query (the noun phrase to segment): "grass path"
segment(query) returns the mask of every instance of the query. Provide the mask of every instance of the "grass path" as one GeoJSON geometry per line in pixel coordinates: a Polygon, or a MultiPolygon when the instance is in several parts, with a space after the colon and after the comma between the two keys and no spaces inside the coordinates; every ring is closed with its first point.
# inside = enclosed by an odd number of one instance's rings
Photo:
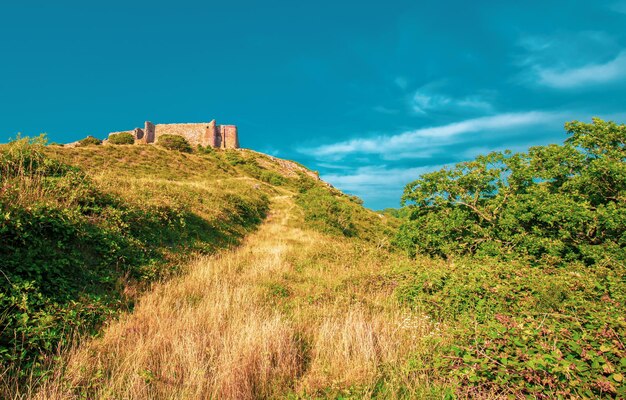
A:
{"type": "Polygon", "coordinates": [[[289,194],[273,197],[271,212],[266,222],[237,249],[195,261],[184,276],[159,285],[141,298],[134,311],[107,326],[102,337],[81,345],[68,358],[67,363],[36,397],[51,399],[74,398],[78,395],[94,398],[155,399],[237,399],[299,397],[309,398],[342,396],[360,398],[378,395],[386,398],[424,396],[431,391],[431,378],[426,371],[422,374],[406,374],[402,372],[406,363],[425,362],[433,343],[440,339],[437,327],[427,320],[400,309],[392,297],[393,285],[388,278],[388,266],[403,261],[400,256],[380,252],[361,243],[323,235],[305,228],[302,215],[289,194]]]}

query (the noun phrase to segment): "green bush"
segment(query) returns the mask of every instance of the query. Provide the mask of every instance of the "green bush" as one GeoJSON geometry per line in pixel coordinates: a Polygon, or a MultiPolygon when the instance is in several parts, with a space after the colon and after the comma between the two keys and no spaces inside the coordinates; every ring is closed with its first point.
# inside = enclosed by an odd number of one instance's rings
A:
{"type": "Polygon", "coordinates": [[[120,133],[109,135],[108,142],[111,144],[117,145],[121,145],[134,144],[135,140],[132,134],[125,132],[121,132],[123,133],[120,133]]]}
{"type": "Polygon", "coordinates": [[[161,135],[158,139],[157,144],[167,149],[172,150],[189,153],[193,151],[188,141],[182,136],[176,135],[164,134],[166,135],[161,135]]]}
{"type": "Polygon", "coordinates": [[[325,188],[316,187],[298,195],[296,199],[297,203],[305,210],[305,220],[314,227],[321,231],[333,234],[338,234],[350,237],[356,234],[351,208],[345,203],[339,199],[333,196],[325,188]]]}
{"type": "Polygon", "coordinates": [[[570,137],[564,144],[533,147],[526,153],[497,152],[458,164],[452,168],[426,174],[406,187],[402,200],[409,207],[411,215],[400,229],[397,242],[413,254],[417,252],[444,257],[454,254],[473,254],[499,257],[504,259],[523,258],[537,262],[555,264],[579,260],[589,265],[600,263],[614,265],[626,262],[626,191],[626,126],[594,119],[592,124],[572,122],[565,125],[570,137]]]}
{"type": "Polygon", "coordinates": [[[214,148],[210,146],[206,146],[206,147],[201,145],[197,145],[196,150],[198,154],[213,155],[215,154],[215,150],[214,148]]]}
{"type": "Polygon", "coordinates": [[[102,140],[90,135],[83,139],[78,142],[80,147],[81,146],[100,145],[102,144],[102,140]]]}
{"type": "Polygon", "coordinates": [[[272,185],[276,186],[280,186],[285,184],[286,183],[286,179],[281,175],[275,172],[266,170],[261,172],[259,178],[261,181],[266,182],[272,185]]]}
{"type": "Polygon", "coordinates": [[[565,268],[538,268],[519,261],[504,262],[484,259],[459,258],[452,263],[425,263],[400,271],[401,278],[396,293],[400,300],[448,326],[455,336],[452,344],[443,349],[435,367],[442,373],[456,377],[468,393],[478,388],[514,398],[623,398],[626,394],[623,378],[626,373],[626,351],[620,339],[626,336],[626,320],[623,305],[626,300],[626,282],[622,278],[626,272],[623,267],[618,269],[599,267],[590,270],[582,264],[572,264],[565,268]]]}
{"type": "Polygon", "coordinates": [[[249,160],[252,162],[247,162],[241,156],[238,151],[234,150],[226,150],[224,154],[224,156],[226,160],[226,162],[232,166],[243,165],[245,164],[253,166],[258,167],[255,160],[249,160]]]}

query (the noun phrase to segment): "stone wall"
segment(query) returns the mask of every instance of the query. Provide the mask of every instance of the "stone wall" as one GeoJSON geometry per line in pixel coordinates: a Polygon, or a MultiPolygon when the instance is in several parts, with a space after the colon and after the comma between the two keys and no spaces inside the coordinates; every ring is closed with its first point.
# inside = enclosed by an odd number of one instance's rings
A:
{"type": "Polygon", "coordinates": [[[203,141],[203,146],[218,147],[218,133],[216,124],[215,120],[212,120],[208,125],[208,126],[205,133],[205,137],[203,141]]]}
{"type": "Polygon", "coordinates": [[[145,121],[144,130],[144,134],[145,140],[144,138],[145,143],[154,143],[155,139],[155,125],[148,121],[145,121]]]}
{"type": "Polygon", "coordinates": [[[155,125],[155,139],[157,143],[159,137],[166,134],[173,135],[178,135],[186,138],[191,145],[195,146],[199,144],[205,146],[208,144],[207,132],[211,129],[208,123],[185,123],[183,124],[159,124],[155,125]]]}
{"type": "MultiPolygon", "coordinates": [[[[239,148],[238,132],[236,125],[216,125],[215,119],[208,123],[153,124],[148,121],[145,122],[144,129],[136,128],[131,131],[122,131],[125,133],[130,133],[135,138],[135,142],[139,144],[149,144],[158,142],[159,137],[165,134],[183,136],[193,146],[201,145],[206,147],[208,146],[216,148],[239,148]]],[[[119,133],[123,132],[112,132],[108,135],[119,133]]]]}
{"type": "Polygon", "coordinates": [[[223,148],[239,148],[239,144],[238,137],[237,127],[233,125],[220,125],[220,134],[222,141],[220,147],[223,148]]]}

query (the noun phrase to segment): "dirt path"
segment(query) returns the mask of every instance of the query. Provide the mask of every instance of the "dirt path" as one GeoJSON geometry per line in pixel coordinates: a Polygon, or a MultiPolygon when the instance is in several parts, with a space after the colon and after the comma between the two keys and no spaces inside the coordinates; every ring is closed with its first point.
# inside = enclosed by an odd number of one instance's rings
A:
{"type": "MultiPolygon", "coordinates": [[[[363,248],[306,229],[292,197],[286,194],[272,198],[271,212],[265,223],[238,248],[220,255],[201,259],[191,265],[186,275],[158,286],[142,297],[134,312],[111,324],[101,338],[82,345],[71,356],[65,372],[53,379],[41,393],[40,398],[73,398],[78,391],[91,398],[158,399],[193,399],[216,398],[240,399],[284,397],[289,394],[318,394],[343,388],[358,388],[360,396],[370,396],[385,369],[399,363],[408,353],[417,351],[421,343],[415,335],[426,335],[431,328],[426,321],[412,321],[410,328],[406,327],[406,317],[389,302],[390,289],[371,286],[380,280],[380,258],[374,253],[363,254],[363,248]]],[[[396,385],[407,385],[399,377],[396,385]]]]}

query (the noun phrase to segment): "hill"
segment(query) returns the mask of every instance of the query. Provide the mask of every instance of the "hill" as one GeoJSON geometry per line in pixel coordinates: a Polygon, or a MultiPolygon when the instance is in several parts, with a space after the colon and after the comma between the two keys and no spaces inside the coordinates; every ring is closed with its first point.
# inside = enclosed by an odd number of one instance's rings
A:
{"type": "Polygon", "coordinates": [[[422,177],[406,186],[407,208],[385,216],[363,208],[360,200],[330,187],[302,165],[247,150],[176,152],[153,146],[96,146],[62,148],[23,139],[2,149],[2,221],[0,239],[12,246],[0,249],[7,280],[2,285],[2,358],[9,368],[2,373],[4,398],[236,398],[620,398],[625,396],[626,348],[624,249],[624,149],[626,127],[599,121],[571,124],[574,140],[562,146],[537,147],[527,154],[491,155],[422,177]]]}
{"type": "Polygon", "coordinates": [[[75,147],[47,146],[44,138],[23,138],[0,148],[2,189],[0,212],[2,216],[0,257],[2,272],[0,306],[3,329],[0,333],[0,356],[7,367],[3,376],[8,383],[16,376],[45,376],[60,349],[88,333],[94,334],[118,313],[132,310],[136,301],[154,282],[167,280],[187,271],[186,265],[193,260],[236,246],[266,218],[271,198],[284,193],[300,193],[303,201],[311,204],[308,217],[320,229],[350,229],[349,234],[381,239],[389,236],[374,213],[366,211],[352,213],[358,207],[352,200],[319,180],[316,174],[295,163],[246,150],[217,151],[202,149],[191,154],[166,150],[157,146],[97,146],[75,147]],[[344,215],[332,215],[339,210],[344,215]]]}

